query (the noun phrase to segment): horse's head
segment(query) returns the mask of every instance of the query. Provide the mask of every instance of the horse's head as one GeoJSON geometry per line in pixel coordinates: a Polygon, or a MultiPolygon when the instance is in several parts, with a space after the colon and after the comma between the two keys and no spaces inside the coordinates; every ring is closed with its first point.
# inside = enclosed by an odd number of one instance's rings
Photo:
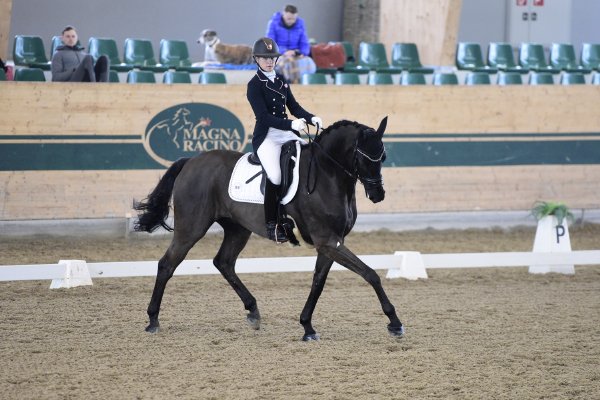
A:
{"type": "Polygon", "coordinates": [[[383,179],[381,174],[382,164],[386,158],[386,154],[382,139],[387,123],[387,116],[381,122],[377,130],[371,128],[365,129],[360,133],[357,139],[355,158],[355,170],[359,180],[365,186],[366,195],[373,203],[377,203],[383,200],[385,196],[385,191],[383,187],[383,179]]]}

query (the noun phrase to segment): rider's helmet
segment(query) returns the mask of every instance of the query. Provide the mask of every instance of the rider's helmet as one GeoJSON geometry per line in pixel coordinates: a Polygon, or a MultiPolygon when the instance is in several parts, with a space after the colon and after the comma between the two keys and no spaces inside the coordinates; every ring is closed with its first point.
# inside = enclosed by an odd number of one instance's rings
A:
{"type": "Polygon", "coordinates": [[[252,57],[273,57],[275,58],[280,56],[279,49],[277,43],[270,38],[264,37],[257,40],[254,44],[252,52],[252,57]]]}

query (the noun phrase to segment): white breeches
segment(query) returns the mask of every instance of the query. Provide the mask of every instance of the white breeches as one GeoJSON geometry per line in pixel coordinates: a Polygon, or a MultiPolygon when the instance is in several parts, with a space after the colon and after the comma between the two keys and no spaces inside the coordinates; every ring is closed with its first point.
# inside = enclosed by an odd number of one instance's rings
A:
{"type": "Polygon", "coordinates": [[[289,140],[294,140],[306,143],[305,139],[300,138],[291,131],[285,131],[270,127],[266,137],[257,150],[257,154],[269,180],[274,184],[278,186],[281,182],[280,155],[282,145],[289,140]]]}

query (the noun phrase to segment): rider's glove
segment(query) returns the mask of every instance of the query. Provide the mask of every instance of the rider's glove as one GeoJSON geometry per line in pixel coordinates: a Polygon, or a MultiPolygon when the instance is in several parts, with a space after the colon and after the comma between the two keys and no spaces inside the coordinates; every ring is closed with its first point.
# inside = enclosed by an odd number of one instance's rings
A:
{"type": "Polygon", "coordinates": [[[307,125],[306,126],[306,121],[302,118],[303,119],[299,119],[293,120],[291,124],[292,130],[299,132],[306,129],[307,125]]]}
{"type": "Polygon", "coordinates": [[[321,118],[317,117],[318,116],[313,116],[311,120],[311,121],[314,126],[316,126],[317,131],[321,130],[323,125],[321,118]]]}

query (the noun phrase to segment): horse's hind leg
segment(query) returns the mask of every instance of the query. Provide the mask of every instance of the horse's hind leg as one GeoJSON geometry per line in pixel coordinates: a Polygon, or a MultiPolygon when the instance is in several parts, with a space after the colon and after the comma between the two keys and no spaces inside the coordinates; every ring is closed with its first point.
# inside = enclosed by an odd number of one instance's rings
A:
{"type": "Polygon", "coordinates": [[[176,229],[172,242],[162,258],[158,261],[158,268],[157,275],[153,292],[147,311],[150,321],[145,330],[151,333],[157,333],[159,330],[159,324],[158,317],[162,300],[166,285],[169,280],[173,275],[178,265],[182,262],[193,245],[204,236],[210,224],[208,226],[195,235],[189,235],[186,233],[182,233],[176,229]]]}
{"type": "Polygon", "coordinates": [[[235,271],[235,263],[239,254],[245,246],[251,234],[251,232],[240,225],[228,220],[219,220],[218,223],[224,228],[224,238],[220,248],[217,254],[213,260],[215,266],[235,291],[243,302],[245,309],[249,311],[247,316],[247,320],[254,329],[260,329],[260,314],[257,305],[256,300],[238,277],[235,271]]]}

